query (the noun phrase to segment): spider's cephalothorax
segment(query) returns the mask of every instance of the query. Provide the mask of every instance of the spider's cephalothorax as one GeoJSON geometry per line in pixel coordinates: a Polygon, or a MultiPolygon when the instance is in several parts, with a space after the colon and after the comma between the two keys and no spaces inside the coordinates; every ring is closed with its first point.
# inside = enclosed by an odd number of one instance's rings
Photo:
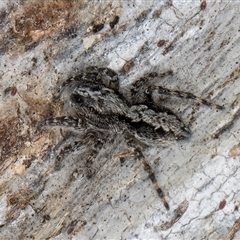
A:
{"type": "MultiPolygon", "coordinates": [[[[84,130],[85,136],[89,136],[88,132],[95,132],[121,133],[125,135],[138,158],[141,159],[144,168],[148,174],[157,192],[167,209],[169,208],[163,193],[158,184],[154,174],[150,166],[144,157],[141,150],[141,146],[146,146],[154,144],[166,144],[172,141],[184,138],[190,135],[190,131],[180,118],[170,110],[163,107],[157,107],[154,103],[152,95],[154,91],[160,94],[174,95],[178,97],[194,99],[194,100],[207,105],[211,105],[218,108],[222,108],[219,105],[213,104],[190,93],[165,88],[151,85],[149,79],[164,75],[164,74],[159,75],[155,73],[151,73],[141,78],[132,84],[128,92],[128,98],[119,92],[119,82],[118,75],[112,70],[108,68],[88,67],[80,74],[67,80],[62,84],[60,94],[64,102],[63,113],[64,117],[50,119],[46,122],[51,125],[62,125],[84,130]]],[[[99,138],[104,138],[104,134],[98,134],[97,141],[91,145],[96,154],[103,144],[99,142],[99,138]]],[[[173,74],[169,70],[167,74],[173,74]]]]}

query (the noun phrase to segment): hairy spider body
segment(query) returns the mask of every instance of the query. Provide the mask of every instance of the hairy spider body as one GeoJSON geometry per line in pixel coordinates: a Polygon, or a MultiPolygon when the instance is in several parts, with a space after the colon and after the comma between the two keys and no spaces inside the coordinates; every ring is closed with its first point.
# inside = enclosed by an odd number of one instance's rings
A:
{"type": "Polygon", "coordinates": [[[69,83],[64,85],[63,93],[65,108],[70,116],[74,118],[81,119],[85,127],[109,128],[109,130],[125,130],[148,145],[155,143],[178,139],[189,135],[189,130],[181,120],[176,115],[171,112],[162,111],[153,106],[150,108],[153,104],[151,98],[151,90],[147,84],[143,84],[148,80],[145,77],[143,83],[141,78],[131,89],[131,99],[133,99],[133,104],[127,101],[119,92],[118,77],[112,70],[104,68],[88,67],[85,72],[67,81],[69,83]]]}
{"type": "MultiPolygon", "coordinates": [[[[128,142],[133,149],[137,157],[142,161],[144,169],[148,174],[154,186],[166,209],[170,208],[150,166],[144,157],[142,153],[141,147],[156,144],[166,144],[179,139],[189,137],[190,131],[180,118],[170,110],[163,107],[159,107],[155,106],[152,96],[153,91],[157,91],[158,93],[172,95],[184,98],[190,98],[207,105],[209,105],[220,108],[220,106],[213,104],[190,93],[167,89],[162,87],[152,86],[149,79],[160,76],[157,73],[151,73],[133,83],[128,93],[128,97],[123,96],[119,90],[119,81],[117,73],[108,68],[88,67],[78,75],[65,81],[60,88],[60,96],[63,100],[64,104],[63,111],[63,117],[48,119],[46,124],[51,125],[69,126],[75,129],[84,130],[84,132],[81,143],[88,144],[91,149],[93,158],[97,154],[110,134],[115,133],[121,133],[125,135],[128,142]]],[[[173,73],[169,70],[166,74],[161,74],[162,77],[173,73]]],[[[69,150],[69,144],[63,147],[69,150]]]]}

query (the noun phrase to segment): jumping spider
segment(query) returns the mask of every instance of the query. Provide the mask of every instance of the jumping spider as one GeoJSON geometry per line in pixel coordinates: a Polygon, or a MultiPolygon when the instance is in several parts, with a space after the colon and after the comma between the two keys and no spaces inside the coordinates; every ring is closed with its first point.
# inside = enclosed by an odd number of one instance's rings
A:
{"type": "Polygon", "coordinates": [[[64,116],[55,118],[48,119],[44,124],[54,126],[68,126],[74,128],[75,132],[83,132],[81,143],[67,144],[59,152],[57,159],[65,153],[76,149],[78,145],[87,144],[91,150],[91,158],[97,155],[107,138],[114,133],[123,134],[126,138],[129,144],[134,150],[134,154],[141,160],[144,169],[148,174],[156,190],[166,209],[170,208],[157,181],[154,172],[142,153],[142,148],[148,146],[156,144],[167,144],[172,141],[188,137],[190,134],[190,130],[177,115],[167,108],[156,106],[153,100],[153,92],[166,95],[172,95],[182,98],[193,99],[200,103],[218,108],[222,107],[200,98],[191,93],[172,90],[158,86],[152,86],[150,79],[165,75],[172,74],[171,70],[163,74],[151,73],[141,78],[131,85],[127,97],[120,93],[119,88],[119,79],[117,73],[109,68],[93,67],[88,67],[78,75],[71,78],[64,82],[58,90],[58,95],[55,100],[63,99],[64,105],[63,110],[64,116]]]}

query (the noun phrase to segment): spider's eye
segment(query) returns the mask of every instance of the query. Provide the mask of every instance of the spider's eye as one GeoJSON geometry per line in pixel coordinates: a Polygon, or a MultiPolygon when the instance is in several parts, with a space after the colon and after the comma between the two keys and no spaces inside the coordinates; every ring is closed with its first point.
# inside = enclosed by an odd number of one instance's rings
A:
{"type": "Polygon", "coordinates": [[[99,91],[101,89],[100,86],[96,85],[97,86],[94,86],[90,89],[93,91],[99,91]]]}
{"type": "Polygon", "coordinates": [[[70,98],[71,100],[72,101],[76,103],[78,103],[82,102],[82,100],[80,96],[76,94],[72,94],[70,98]]]}
{"type": "Polygon", "coordinates": [[[92,113],[94,110],[95,110],[93,106],[90,106],[89,109],[92,113]]]}

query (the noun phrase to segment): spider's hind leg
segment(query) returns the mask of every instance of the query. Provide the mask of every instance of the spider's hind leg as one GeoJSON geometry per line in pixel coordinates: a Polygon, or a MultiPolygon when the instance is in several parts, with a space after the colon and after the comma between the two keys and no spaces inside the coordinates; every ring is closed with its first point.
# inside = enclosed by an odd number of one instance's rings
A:
{"type": "Polygon", "coordinates": [[[140,148],[135,148],[135,152],[140,159],[143,165],[144,170],[147,172],[149,177],[152,182],[154,187],[158,194],[158,195],[163,203],[166,209],[169,210],[169,205],[165,198],[164,192],[163,192],[158,183],[154,173],[151,167],[144,157],[140,148]]]}

